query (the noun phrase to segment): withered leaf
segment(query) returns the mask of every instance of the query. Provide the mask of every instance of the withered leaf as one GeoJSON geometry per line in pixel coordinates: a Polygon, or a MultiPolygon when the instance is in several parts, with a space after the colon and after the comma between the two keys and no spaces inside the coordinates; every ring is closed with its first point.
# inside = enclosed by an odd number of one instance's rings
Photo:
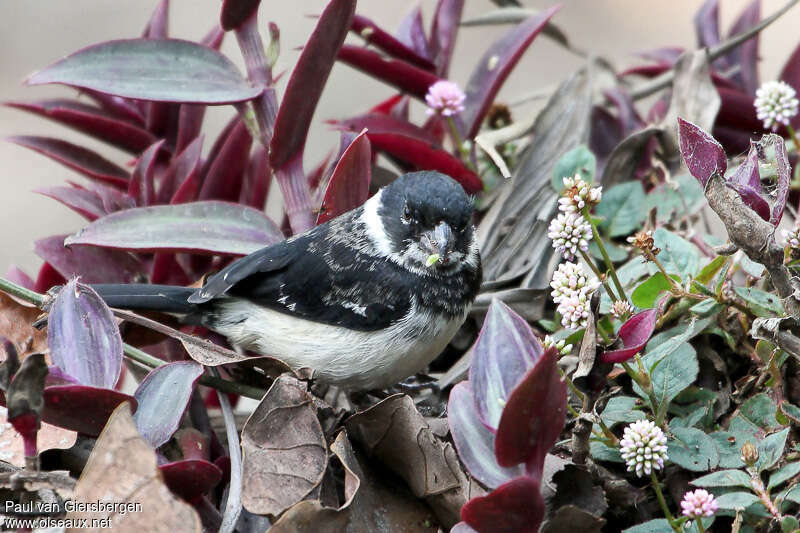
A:
{"type": "Polygon", "coordinates": [[[397,394],[387,398],[374,406],[349,418],[346,422],[346,427],[353,440],[362,445],[368,454],[377,458],[392,471],[407,482],[413,494],[418,497],[424,497],[444,492],[459,485],[457,476],[448,463],[445,454],[446,445],[434,436],[425,420],[417,410],[412,399],[406,395],[397,394]]]}
{"type": "Polygon", "coordinates": [[[290,375],[281,375],[273,384],[247,421],[242,431],[243,465],[243,504],[246,509],[256,514],[278,515],[304,498],[321,483],[328,461],[328,454],[323,432],[310,397],[302,383],[290,375]]]}
{"type": "Polygon", "coordinates": [[[16,345],[21,359],[31,353],[45,353],[47,349],[47,335],[46,330],[37,330],[31,326],[42,312],[35,307],[29,307],[19,303],[8,295],[0,291],[0,337],[5,337],[16,345]]]}
{"type": "Polygon", "coordinates": [[[108,504],[141,506],[139,512],[69,512],[66,518],[110,519],[110,528],[121,531],[141,531],[171,533],[200,532],[202,528],[199,517],[192,507],[175,497],[165,485],[157,469],[156,455],[150,446],[138,433],[132,417],[130,405],[126,401],[114,411],[100,436],[75,488],[75,500],[79,502],[102,502],[108,504]]]}

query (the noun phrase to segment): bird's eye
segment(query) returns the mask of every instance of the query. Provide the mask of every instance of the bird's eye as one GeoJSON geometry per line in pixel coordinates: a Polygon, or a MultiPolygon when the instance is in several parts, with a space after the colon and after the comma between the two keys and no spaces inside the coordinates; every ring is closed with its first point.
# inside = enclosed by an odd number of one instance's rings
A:
{"type": "Polygon", "coordinates": [[[402,218],[403,222],[407,223],[411,221],[412,215],[410,208],[406,205],[402,214],[402,218]]]}

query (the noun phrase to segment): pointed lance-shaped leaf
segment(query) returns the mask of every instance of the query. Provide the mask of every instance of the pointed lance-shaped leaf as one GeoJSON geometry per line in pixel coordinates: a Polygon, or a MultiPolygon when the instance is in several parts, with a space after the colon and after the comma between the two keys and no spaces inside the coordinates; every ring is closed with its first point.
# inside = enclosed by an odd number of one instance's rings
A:
{"type": "Polygon", "coordinates": [[[763,219],[769,221],[771,216],[769,203],[763,197],[761,187],[755,189],[746,184],[729,182],[725,184],[737,192],[747,206],[755,212],[763,219]]]}
{"type": "Polygon", "coordinates": [[[145,126],[146,120],[145,116],[142,110],[135,101],[116,96],[88,90],[84,88],[83,93],[85,94],[100,106],[104,110],[113,115],[131,122],[139,126],[145,126]]]}
{"type": "Polygon", "coordinates": [[[44,408],[42,412],[42,420],[47,423],[84,434],[91,437],[96,437],[101,433],[109,417],[117,406],[126,401],[130,404],[132,409],[136,409],[137,403],[133,396],[110,389],[93,387],[82,385],[59,385],[55,386],[47,386],[44,391],[44,408]]]}
{"type": "Polygon", "coordinates": [[[202,103],[210,105],[228,104],[250,100],[259,95],[261,90],[250,85],[227,57],[205,46],[187,41],[168,39],[129,39],[103,42],[78,51],[35,73],[26,80],[29,85],[57,83],[135,99],[180,103],[202,103]]]}
{"type": "MultiPolygon", "coordinates": [[[[780,80],[785,82],[794,88],[796,92],[800,93],[800,42],[793,51],[781,70],[779,77],[780,80]]],[[[796,114],[791,120],[792,126],[796,128],[800,127],[800,114],[796,114]]]]}
{"type": "Polygon", "coordinates": [[[371,174],[371,147],[364,129],[346,149],[336,165],[326,188],[317,220],[317,224],[323,223],[363,204],[368,199],[371,174]]]}
{"type": "MultiPolygon", "coordinates": [[[[738,67],[730,76],[748,95],[754,95],[759,85],[758,70],[758,53],[760,33],[756,34],[732,50],[726,56],[728,63],[738,67]]],[[[760,20],[761,0],[754,0],[743,9],[731,28],[728,35],[730,37],[740,34],[756,25],[760,20]]]]}
{"type": "Polygon", "coordinates": [[[268,155],[265,147],[259,144],[254,151],[251,157],[247,168],[245,172],[244,180],[238,203],[246,205],[262,210],[266,209],[266,203],[272,179],[272,174],[269,165],[268,155]]]}
{"type": "Polygon", "coordinates": [[[469,373],[469,377],[479,417],[493,432],[497,430],[504,407],[514,389],[542,356],[544,352],[542,345],[533,333],[526,321],[500,300],[495,299],[491,302],[483,325],[473,348],[473,358],[469,373]]]}
{"type": "Polygon", "coordinates": [[[200,135],[206,109],[206,106],[201,104],[181,104],[178,115],[178,128],[175,149],[175,153],[180,153],[193,141],[200,135]]]}
{"type": "Polygon", "coordinates": [[[429,47],[431,55],[437,67],[437,74],[446,78],[453,53],[464,6],[466,0],[439,0],[433,17],[429,47]]]}
{"type": "Polygon", "coordinates": [[[423,101],[429,87],[441,79],[438,76],[428,71],[401,60],[387,58],[370,49],[352,45],[343,45],[338,54],[339,60],[389,85],[414,96],[423,101]]]}
{"type": "Polygon", "coordinates": [[[485,425],[478,416],[469,381],[464,381],[457,384],[450,393],[448,404],[448,424],[460,459],[471,475],[490,488],[494,488],[516,477],[524,475],[524,467],[519,465],[509,468],[499,466],[495,457],[495,436],[485,425]]]}
{"type": "Polygon", "coordinates": [[[171,160],[159,183],[157,194],[157,204],[174,203],[181,203],[195,200],[197,191],[199,190],[202,146],[204,138],[201,134],[193,140],[187,147],[171,160]],[[193,187],[191,192],[186,191],[176,202],[176,195],[183,187],[193,187]],[[187,182],[193,184],[188,186],[187,182]]]}
{"type": "Polygon", "coordinates": [[[466,137],[470,139],[476,135],[486,114],[496,95],[524,52],[537,36],[546,26],[552,16],[561,8],[559,4],[528,18],[510,30],[488,48],[472,73],[466,88],[465,110],[460,115],[465,125],[466,137]]]}
{"type": "Polygon", "coordinates": [[[92,106],[64,99],[55,99],[35,102],[5,102],[7,106],[26,111],[42,116],[86,134],[128,152],[138,154],[157,140],[148,130],[92,106]]]}
{"type": "Polygon", "coordinates": [[[208,47],[214,50],[219,50],[224,40],[225,32],[219,24],[214,25],[207,33],[199,42],[203,45],[208,47]]]}
{"type": "Polygon", "coordinates": [[[220,17],[220,23],[222,28],[226,31],[237,29],[243,23],[256,13],[260,4],[261,0],[223,0],[220,17]]]}
{"type": "Polygon", "coordinates": [[[168,37],[169,5],[169,0],[161,0],[154,10],[143,32],[143,37],[153,39],[164,39],[168,37]]]}
{"type": "Polygon", "coordinates": [[[435,71],[435,65],[428,59],[419,55],[415,51],[393,36],[381,28],[371,20],[365,17],[358,15],[354,15],[351,26],[351,30],[361,36],[366,42],[387,53],[388,55],[429,71],[435,71]]]}
{"type": "Polygon", "coordinates": [[[760,178],[758,154],[759,144],[751,141],[750,149],[746,158],[739,166],[732,175],[727,178],[728,183],[746,186],[757,191],[761,189],[761,182],[760,178]]]}
{"type": "Polygon", "coordinates": [[[52,198],[68,207],[88,220],[92,221],[108,214],[104,207],[102,199],[97,192],[81,188],[73,187],[46,187],[33,191],[39,194],[52,198]]]}
{"type": "Polygon", "coordinates": [[[38,272],[34,288],[34,292],[44,293],[51,289],[52,287],[65,284],[67,280],[57,272],[49,263],[45,262],[40,268],[38,272]]]}
{"type": "Polygon", "coordinates": [[[64,246],[64,240],[69,235],[56,235],[38,240],[34,244],[35,253],[54,268],[60,275],[67,279],[80,276],[81,280],[87,283],[132,283],[143,275],[146,267],[133,255],[125,252],[94,247],[79,246],[68,248],[64,246]]]}
{"type": "Polygon", "coordinates": [[[521,463],[525,463],[527,474],[540,482],[545,457],[556,441],[564,426],[566,413],[566,383],[561,379],[557,364],[557,350],[551,347],[539,359],[509,396],[496,431],[495,454],[499,465],[509,467],[521,463]]]}
{"type": "Polygon", "coordinates": [[[502,485],[487,495],[473,498],[464,505],[461,510],[461,517],[464,522],[479,533],[538,533],[544,515],[545,506],[541,493],[539,481],[531,477],[523,476],[512,480],[502,485]]]}
{"type": "Polygon", "coordinates": [[[72,279],[60,290],[51,307],[48,318],[48,343],[52,360],[58,367],[84,385],[112,389],[120,376],[122,362],[122,342],[118,327],[110,310],[100,296],[90,287],[72,279]]]}
{"type": "Polygon", "coordinates": [[[243,120],[239,120],[232,129],[221,147],[210,164],[208,171],[202,178],[202,185],[197,198],[203,200],[218,200],[237,201],[240,194],[245,169],[248,163],[248,157],[252,143],[252,138],[243,120]]]}
{"type": "Polygon", "coordinates": [[[691,122],[678,118],[678,129],[680,149],[685,162],[690,172],[700,183],[704,187],[711,176],[716,172],[723,176],[727,168],[727,159],[723,148],[712,136],[691,122]]]}
{"type": "Polygon", "coordinates": [[[426,59],[431,58],[427,37],[425,31],[422,15],[421,7],[418,3],[411,10],[401,21],[396,32],[397,39],[420,56],[426,59]]]}
{"type": "Polygon", "coordinates": [[[421,142],[436,145],[438,140],[432,134],[410,122],[397,118],[387,113],[375,112],[339,120],[329,122],[336,127],[358,133],[365,129],[368,130],[367,133],[380,133],[397,134],[412,138],[421,142]]]}
{"type": "Polygon", "coordinates": [[[138,408],[133,418],[140,434],[153,448],[157,448],[168,441],[178,428],[194,388],[196,382],[203,373],[203,366],[193,361],[178,361],[162,365],[151,371],[139,385],[134,395],[138,403],[138,408]]]}
{"type": "Polygon", "coordinates": [[[656,309],[648,309],[634,315],[625,322],[620,328],[618,335],[623,347],[619,349],[604,352],[600,357],[600,363],[620,363],[628,360],[638,353],[642,351],[653,333],[658,313],[656,309]]]}
{"type": "Polygon", "coordinates": [[[719,17],[718,0],[706,0],[696,13],[694,19],[697,41],[699,47],[711,47],[720,43],[719,17]]]}
{"type": "Polygon", "coordinates": [[[5,274],[5,278],[14,283],[28,289],[33,290],[36,282],[25,272],[16,265],[11,264],[5,274]]]}
{"type": "Polygon", "coordinates": [[[150,205],[154,203],[156,198],[155,183],[156,157],[165,142],[163,139],[155,143],[146,150],[138,159],[134,168],[128,188],[128,195],[136,200],[137,205],[142,206],[150,205]]]}
{"type": "Polygon", "coordinates": [[[182,204],[135,208],[117,212],[97,220],[64,241],[66,245],[89,245],[143,252],[167,251],[172,252],[186,252],[213,255],[244,255],[284,239],[279,229],[262,211],[248,207],[220,201],[207,201],[182,204]]]}
{"type": "Polygon", "coordinates": [[[35,136],[11,136],[4,140],[30,149],[44,155],[73,170],[91,179],[122,187],[127,187],[129,176],[128,172],[114,163],[104,158],[95,152],[85,148],[59,139],[35,136]]]}

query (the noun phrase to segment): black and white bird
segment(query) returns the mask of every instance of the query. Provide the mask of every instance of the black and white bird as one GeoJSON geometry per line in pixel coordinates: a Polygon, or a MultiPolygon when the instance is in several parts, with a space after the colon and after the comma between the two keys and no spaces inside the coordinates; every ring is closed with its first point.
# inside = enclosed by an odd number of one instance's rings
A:
{"type": "Polygon", "coordinates": [[[481,281],[480,255],[472,222],[473,202],[458,183],[442,173],[426,171],[405,174],[373,195],[364,205],[303,233],[239,259],[211,277],[201,289],[156,285],[94,285],[95,289],[111,307],[157,310],[179,314],[187,323],[200,324],[227,337],[232,345],[279,358],[295,369],[310,367],[316,379],[355,391],[388,387],[421,370],[443,350],[465,320],[481,281]]]}

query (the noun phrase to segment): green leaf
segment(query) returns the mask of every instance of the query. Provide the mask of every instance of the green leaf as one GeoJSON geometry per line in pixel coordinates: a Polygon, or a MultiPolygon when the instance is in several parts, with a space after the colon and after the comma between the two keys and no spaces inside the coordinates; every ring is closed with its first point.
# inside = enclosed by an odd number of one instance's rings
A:
{"type": "Polygon", "coordinates": [[[739,263],[742,269],[749,275],[756,278],[762,278],[765,268],[762,264],[753,261],[746,256],[747,255],[742,254],[739,260],[739,263]]]}
{"type": "Polygon", "coordinates": [[[603,232],[611,237],[616,237],[630,234],[639,227],[646,217],[646,212],[642,210],[645,194],[641,184],[638,180],[619,184],[603,191],[602,199],[595,209],[597,215],[605,218],[599,227],[603,232]]]}
{"type": "Polygon", "coordinates": [[[793,533],[797,531],[800,527],[800,521],[796,518],[792,516],[784,516],[781,522],[781,528],[783,533],[793,533]]]}
{"type": "MultiPolygon", "coordinates": [[[[604,245],[609,256],[613,263],[618,263],[628,258],[628,251],[622,247],[615,244],[613,242],[605,241],[604,245]]],[[[602,254],[595,240],[589,242],[588,253],[597,260],[603,260],[602,254]]]]}
{"type": "Polygon", "coordinates": [[[794,405],[786,401],[781,404],[780,408],[783,414],[789,418],[791,422],[800,425],[800,409],[794,405]]]}
{"type": "Polygon", "coordinates": [[[735,287],[736,294],[746,301],[749,307],[757,316],[766,317],[771,317],[775,315],[784,315],[784,310],[782,304],[778,296],[768,292],[748,287],[735,287]]]}
{"type": "MultiPolygon", "coordinates": [[[[669,274],[679,274],[682,280],[686,280],[698,271],[700,262],[700,253],[696,246],[679,236],[662,228],[658,228],[653,232],[654,245],[662,250],[657,257],[669,274]]],[[[650,271],[655,271],[656,267],[651,264],[650,271]]]]}
{"type": "Polygon", "coordinates": [[[796,485],[786,493],[783,499],[788,500],[800,504],[800,485],[796,485]]]}
{"type": "Polygon", "coordinates": [[[759,502],[759,498],[750,492],[740,492],[731,492],[718,496],[717,499],[719,509],[730,510],[734,511],[739,510],[743,510],[755,503],[759,502]]]}
{"type": "Polygon", "coordinates": [[[718,303],[714,299],[709,298],[696,304],[690,308],[690,312],[698,316],[706,317],[717,313],[722,310],[724,306],[718,303]]]}
{"type": "Polygon", "coordinates": [[[603,421],[607,426],[611,427],[618,423],[630,423],[639,420],[644,419],[645,415],[642,411],[636,410],[637,405],[641,405],[641,401],[635,398],[627,396],[616,396],[611,398],[600,416],[603,421]]]}
{"type": "MultiPolygon", "coordinates": [[[[656,301],[662,293],[671,289],[671,285],[667,278],[661,272],[657,272],[638,285],[631,294],[632,303],[639,308],[650,308],[654,307],[656,301]]],[[[681,281],[677,275],[670,276],[677,281],[681,281]]]]}
{"type": "Polygon", "coordinates": [[[730,260],[730,257],[724,256],[718,256],[712,260],[705,266],[701,270],[696,277],[695,280],[705,285],[708,285],[730,260]]]}
{"type": "Polygon", "coordinates": [[[777,406],[771,398],[764,393],[760,393],[748,399],[741,407],[738,415],[757,427],[765,430],[776,429],[780,427],[775,417],[777,406]]]}
{"type": "Polygon", "coordinates": [[[800,474],[800,461],[796,461],[785,465],[778,470],[771,474],[768,485],[768,489],[771,489],[780,485],[799,474],[800,474]]]}
{"type": "Polygon", "coordinates": [[[97,91],[126,98],[179,103],[224,104],[251,100],[259,95],[262,89],[249,83],[227,57],[212,49],[189,41],[166,39],[130,39],[103,42],[83,49],[31,75],[26,82],[31,85],[58,83],[97,91]]]}
{"type": "Polygon", "coordinates": [[[685,428],[694,427],[705,417],[708,412],[709,408],[707,405],[700,405],[693,410],[688,414],[682,417],[675,416],[670,422],[668,426],[672,429],[679,428],[685,428]]]}
{"type": "Polygon", "coordinates": [[[717,467],[719,460],[719,452],[713,440],[702,431],[694,428],[675,428],[673,432],[674,437],[668,441],[668,458],[674,463],[688,470],[696,472],[712,470],[717,467]]]}
{"type": "Polygon", "coordinates": [[[719,467],[731,469],[736,468],[743,468],[745,465],[741,458],[741,448],[744,443],[748,441],[756,444],[757,440],[751,433],[742,432],[720,431],[708,434],[716,444],[720,454],[720,458],[719,467]]]}
{"type": "Polygon", "coordinates": [[[689,214],[697,212],[705,203],[703,187],[692,176],[685,174],[676,177],[674,182],[678,184],[678,191],[669,183],[659,184],[648,194],[643,206],[643,212],[649,212],[652,208],[657,208],[657,221],[662,224],[669,222],[675,214],[685,215],[688,209],[689,214]]]}
{"type": "Polygon", "coordinates": [[[620,463],[624,462],[621,457],[620,452],[618,447],[610,447],[601,441],[593,440],[590,443],[590,454],[595,461],[604,461],[620,463]]]}
{"type": "Polygon", "coordinates": [[[674,532],[668,520],[664,519],[654,519],[626,529],[621,533],[672,533],[674,532]]]}
{"type": "MultiPolygon", "coordinates": [[[[683,390],[689,386],[696,380],[699,370],[699,366],[695,350],[690,344],[687,343],[679,346],[667,356],[662,359],[651,373],[651,379],[654,395],[660,406],[666,406],[683,390]]],[[[634,390],[649,402],[649,397],[635,384],[634,390]]],[[[659,406],[650,406],[656,411],[659,406]]]]}
{"type": "Polygon", "coordinates": [[[782,431],[769,435],[759,443],[758,448],[759,457],[755,466],[760,473],[772,467],[780,460],[783,453],[790,428],[785,428],[782,431]]]}
{"type": "Polygon", "coordinates": [[[565,153],[557,162],[554,167],[551,182],[553,188],[560,193],[564,188],[562,179],[565,177],[571,177],[579,173],[583,180],[589,183],[593,183],[596,170],[596,158],[586,145],[580,145],[565,153]]]}
{"type": "Polygon", "coordinates": [[[715,487],[727,487],[738,486],[750,488],[750,477],[744,472],[740,470],[729,469],[711,473],[689,482],[695,486],[704,488],[715,487]]]}

